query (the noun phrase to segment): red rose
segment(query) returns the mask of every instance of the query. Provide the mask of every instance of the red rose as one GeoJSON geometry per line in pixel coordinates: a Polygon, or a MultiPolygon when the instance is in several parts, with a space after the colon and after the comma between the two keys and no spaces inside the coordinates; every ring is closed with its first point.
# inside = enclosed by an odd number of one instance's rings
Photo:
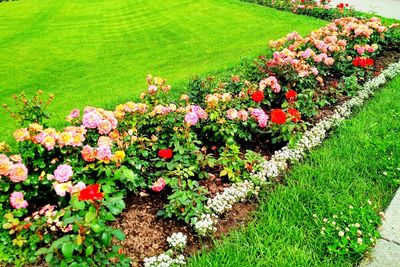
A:
{"type": "Polygon", "coordinates": [[[301,119],[301,115],[299,111],[297,109],[293,108],[289,108],[288,111],[288,112],[292,117],[292,121],[295,122],[295,123],[300,121],[301,119]]]}
{"type": "Polygon", "coordinates": [[[355,59],[354,57],[352,64],[357,67],[362,67],[364,68],[375,65],[374,64],[374,60],[371,58],[366,58],[356,57],[355,59]]]}
{"type": "Polygon", "coordinates": [[[355,59],[354,57],[352,64],[354,65],[352,66],[358,67],[359,65],[359,59],[361,58],[357,57],[355,59]]]}
{"type": "Polygon", "coordinates": [[[264,94],[263,91],[257,91],[253,93],[252,96],[252,100],[256,102],[256,103],[260,103],[264,98],[264,94]]]}
{"type": "Polygon", "coordinates": [[[281,109],[275,109],[271,111],[271,121],[276,124],[282,124],[286,123],[286,113],[281,109]]]}
{"type": "Polygon", "coordinates": [[[292,90],[290,90],[286,93],[286,97],[287,101],[291,103],[295,102],[297,98],[297,94],[296,91],[295,91],[291,89],[292,90]]]}
{"type": "Polygon", "coordinates": [[[163,149],[158,152],[158,156],[165,159],[169,159],[173,157],[173,153],[172,149],[163,149]]]}
{"type": "Polygon", "coordinates": [[[91,200],[101,200],[103,197],[103,193],[99,192],[99,184],[95,184],[93,185],[89,185],[84,189],[80,191],[78,198],[80,201],[91,200]]]}

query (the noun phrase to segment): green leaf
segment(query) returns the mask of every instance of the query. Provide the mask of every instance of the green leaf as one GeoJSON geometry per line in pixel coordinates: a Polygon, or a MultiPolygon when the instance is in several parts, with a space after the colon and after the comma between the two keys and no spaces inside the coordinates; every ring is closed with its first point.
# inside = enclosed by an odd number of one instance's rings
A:
{"type": "Polygon", "coordinates": [[[93,224],[91,224],[91,228],[95,233],[99,233],[102,232],[103,228],[97,223],[93,224]]]}
{"type": "Polygon", "coordinates": [[[115,216],[110,212],[108,212],[104,215],[103,215],[104,217],[103,218],[108,221],[113,221],[115,220],[115,216]]]}
{"type": "Polygon", "coordinates": [[[72,243],[68,242],[63,244],[61,249],[64,256],[64,257],[69,258],[71,258],[72,257],[75,245],[72,243]]]}
{"type": "Polygon", "coordinates": [[[48,253],[48,248],[43,247],[41,248],[35,252],[35,255],[40,255],[48,253]]]}
{"type": "Polygon", "coordinates": [[[120,198],[110,198],[109,200],[109,204],[107,206],[112,214],[115,215],[116,215],[120,214],[125,207],[125,205],[124,201],[120,198]]]}
{"type": "Polygon", "coordinates": [[[83,210],[85,207],[85,202],[81,201],[78,200],[77,196],[73,196],[71,199],[71,204],[73,207],[74,208],[79,210],[83,210]]]}
{"type": "Polygon", "coordinates": [[[85,216],[85,220],[87,223],[91,223],[95,218],[96,220],[97,214],[95,209],[92,205],[88,211],[85,216]]]}
{"type": "Polygon", "coordinates": [[[90,245],[86,248],[85,253],[87,257],[91,255],[93,253],[94,249],[95,248],[91,245],[90,245]]]}
{"type": "Polygon", "coordinates": [[[104,232],[102,235],[101,240],[102,240],[104,245],[108,246],[106,247],[110,246],[112,238],[112,235],[108,232],[104,232]]]}
{"type": "Polygon", "coordinates": [[[46,255],[45,260],[45,261],[49,263],[52,259],[53,257],[53,253],[50,253],[46,255]]]}
{"type": "Polygon", "coordinates": [[[117,239],[121,241],[125,239],[125,235],[120,229],[116,229],[112,231],[112,233],[117,239]]]}
{"type": "Polygon", "coordinates": [[[134,180],[135,178],[134,172],[130,169],[125,168],[123,171],[123,175],[129,180],[134,180]]]}

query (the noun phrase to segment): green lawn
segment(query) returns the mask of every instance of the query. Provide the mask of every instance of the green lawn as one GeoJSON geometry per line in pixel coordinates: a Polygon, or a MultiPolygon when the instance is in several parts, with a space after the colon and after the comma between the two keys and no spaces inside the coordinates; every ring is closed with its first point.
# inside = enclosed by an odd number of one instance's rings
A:
{"type": "Polygon", "coordinates": [[[395,187],[391,182],[395,178],[400,179],[400,173],[396,167],[400,167],[400,144],[398,140],[400,132],[400,106],[398,102],[400,95],[400,76],[385,87],[358,115],[341,126],[320,149],[313,151],[304,163],[294,166],[291,173],[287,175],[287,186],[280,186],[262,201],[253,221],[243,229],[232,232],[224,241],[216,243],[216,248],[192,259],[189,265],[194,267],[245,266],[253,267],[260,266],[352,266],[351,261],[327,256],[318,236],[321,229],[314,222],[312,214],[316,214],[321,218],[337,214],[352,205],[356,207],[364,204],[369,198],[383,210],[392,198],[395,187]]]}
{"type": "MultiPolygon", "coordinates": [[[[238,63],[242,57],[259,55],[266,47],[269,40],[281,37],[291,31],[298,31],[304,34],[327,23],[308,17],[304,17],[234,0],[155,0],[151,1],[129,0],[21,0],[19,1],[2,3],[0,7],[0,78],[1,103],[9,103],[13,94],[24,91],[30,93],[40,89],[56,95],[56,99],[51,108],[54,113],[53,125],[60,126],[65,115],[73,108],[81,108],[87,105],[102,107],[111,107],[128,100],[135,99],[145,87],[145,76],[149,73],[167,78],[174,85],[181,83],[193,75],[220,70],[238,63]]],[[[0,113],[1,130],[0,139],[9,139],[14,125],[5,113],[0,113]]]]}

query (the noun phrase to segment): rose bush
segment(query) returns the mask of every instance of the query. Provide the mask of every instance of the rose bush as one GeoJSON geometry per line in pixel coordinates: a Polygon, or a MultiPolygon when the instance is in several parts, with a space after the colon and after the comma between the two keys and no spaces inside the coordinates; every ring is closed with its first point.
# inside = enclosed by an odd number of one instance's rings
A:
{"type": "Polygon", "coordinates": [[[243,1],[255,3],[275,8],[281,10],[289,11],[295,13],[314,17],[324,19],[331,20],[339,18],[358,15],[360,13],[355,10],[347,3],[340,3],[335,6],[331,5],[331,0],[245,0],[243,1]]]}

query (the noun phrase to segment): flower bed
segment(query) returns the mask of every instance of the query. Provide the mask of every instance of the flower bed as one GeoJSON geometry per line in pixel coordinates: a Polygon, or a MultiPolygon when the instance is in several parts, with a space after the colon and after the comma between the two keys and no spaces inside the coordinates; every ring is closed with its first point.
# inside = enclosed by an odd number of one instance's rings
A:
{"type": "Polygon", "coordinates": [[[295,13],[314,17],[327,20],[331,20],[340,18],[345,17],[353,16],[358,17],[365,17],[364,14],[356,10],[348,4],[344,2],[340,3],[333,7],[330,0],[242,0],[244,1],[258,4],[278,9],[295,13]]]}
{"type": "MultiPolygon", "coordinates": [[[[349,114],[351,107],[360,104],[370,93],[366,88],[374,86],[369,83],[360,91],[360,84],[382,71],[382,67],[375,61],[383,51],[396,48],[399,42],[397,27],[386,27],[377,19],[362,20],[354,18],[341,18],[303,38],[296,33],[290,33],[285,38],[272,42],[273,57],[260,57],[252,67],[246,68],[242,76],[234,76],[227,80],[194,80],[191,86],[193,90],[172,104],[167,96],[170,86],[161,78],[147,76],[148,88],[141,96],[142,101],[138,103],[130,102],[120,105],[113,111],[90,107],[85,108],[82,117],[79,110],[73,110],[67,118],[71,125],[62,131],[47,127],[39,98],[29,100],[22,98],[23,110],[15,112],[9,110],[25,126],[15,132],[19,154],[4,152],[0,157],[1,214],[3,229],[0,236],[2,250],[1,261],[21,265],[44,260],[54,266],[82,266],[116,264],[129,265],[131,259],[125,256],[123,248],[116,245],[116,239],[123,240],[125,236],[122,230],[110,226],[125,209],[125,197],[144,198],[149,195],[158,200],[160,209],[157,215],[167,220],[180,221],[193,226],[199,235],[205,235],[215,230],[216,217],[225,213],[235,203],[257,193],[259,188],[270,182],[286,168],[288,160],[300,159],[306,151],[318,144],[324,137],[327,130],[349,114]],[[340,103],[335,112],[313,126],[319,111],[332,109],[334,103],[340,103]]],[[[178,256],[187,240],[180,234],[170,237],[171,250],[160,258],[146,259],[146,266],[156,266],[157,262],[183,263],[183,258],[178,256]]],[[[146,251],[142,256],[152,256],[153,251],[146,251]]],[[[144,259],[133,258],[138,263],[144,259]]],[[[161,245],[153,250],[160,251],[161,245]]]]}

